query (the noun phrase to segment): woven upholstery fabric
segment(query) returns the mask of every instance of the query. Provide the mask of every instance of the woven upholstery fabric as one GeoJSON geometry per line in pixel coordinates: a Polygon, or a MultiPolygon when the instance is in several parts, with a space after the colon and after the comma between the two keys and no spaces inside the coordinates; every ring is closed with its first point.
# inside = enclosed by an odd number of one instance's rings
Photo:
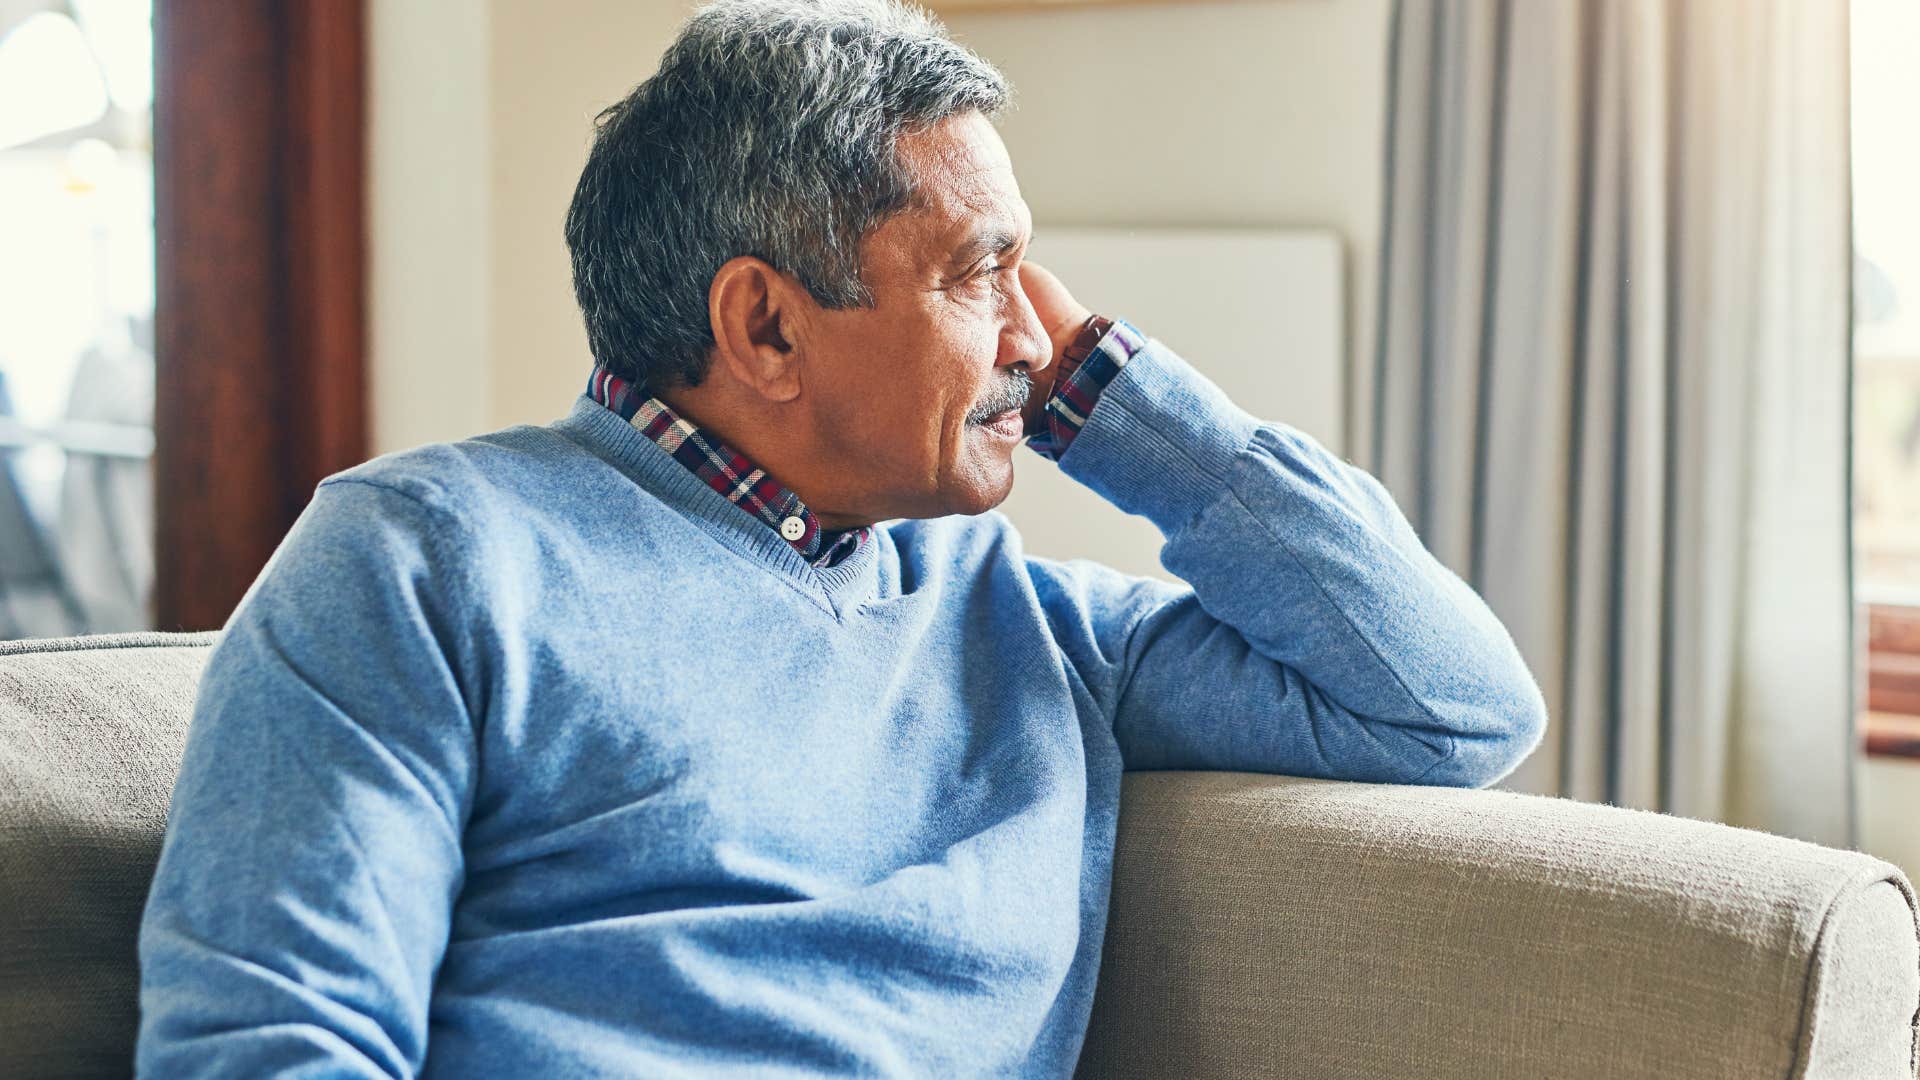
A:
{"type": "MultiPolygon", "coordinates": [[[[1818,953],[1810,991],[1805,1059],[1809,1076],[1862,1077],[1903,1074],[1896,1068],[1902,1055],[1916,1053],[1912,1036],[1916,972],[1920,967],[1920,942],[1885,932],[1910,916],[1916,899],[1903,882],[1882,879],[1869,882],[1856,897],[1834,907],[1826,933],[1831,934],[1830,947],[1818,953]]],[[[1920,1066],[1910,1060],[1905,1075],[1912,1076],[1920,1066]]]]}
{"type": "MultiPolygon", "coordinates": [[[[1912,1077],[1920,999],[1920,944],[1912,887],[1896,868],[1867,856],[1688,819],[1494,791],[1359,784],[1225,773],[1139,773],[1127,777],[1105,962],[1079,1075],[1093,1077],[1674,1077],[1912,1077]]],[[[123,636],[0,644],[0,1077],[127,1076],[137,1021],[136,933],[199,675],[215,634],[123,636]]]]}
{"type": "Polygon", "coordinates": [[[1126,778],[1108,935],[1081,1077],[1541,1078],[1912,1077],[1920,999],[1920,931],[1912,886],[1898,868],[1869,856],[1724,825],[1576,801],[1487,790],[1359,784],[1226,773],[1141,773],[1126,778]]]}
{"type": "Polygon", "coordinates": [[[215,635],[143,634],[0,643],[0,1077],[129,1076],[137,1021],[136,931],[163,834],[166,810],[181,755],[198,677],[215,635]]]}

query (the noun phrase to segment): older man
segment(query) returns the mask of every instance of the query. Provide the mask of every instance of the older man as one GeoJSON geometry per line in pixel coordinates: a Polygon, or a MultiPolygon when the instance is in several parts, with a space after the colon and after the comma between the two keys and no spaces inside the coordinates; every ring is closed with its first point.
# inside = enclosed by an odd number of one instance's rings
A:
{"type": "MultiPolygon", "coordinates": [[[[1539,691],[1503,628],[1470,588],[1429,556],[1381,486],[1291,427],[1250,417],[1165,345],[1079,306],[1053,277],[1022,260],[1031,220],[990,117],[1006,99],[1002,77],[920,15],[873,0],[726,2],[695,14],[651,78],[604,114],[565,227],[595,362],[587,391],[558,422],[388,456],[329,479],[232,620],[207,669],[141,938],[144,1075],[633,1076],[708,1075],[1064,1076],[1072,1071],[1088,1020],[1105,921],[1122,770],[1234,768],[1393,783],[1487,785],[1532,749],[1546,721],[1539,691]],[[1025,555],[999,504],[1020,441],[1166,537],[1162,559],[1190,588],[1025,555]]],[[[1089,168],[1122,168],[1114,142],[1089,141],[1089,168]]]]}

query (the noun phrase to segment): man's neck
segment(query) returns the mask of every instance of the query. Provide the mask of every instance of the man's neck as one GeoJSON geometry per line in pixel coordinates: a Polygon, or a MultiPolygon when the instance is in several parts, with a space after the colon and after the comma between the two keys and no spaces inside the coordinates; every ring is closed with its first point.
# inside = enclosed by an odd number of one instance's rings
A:
{"type": "Polygon", "coordinates": [[[706,431],[760,469],[800,499],[824,531],[836,532],[876,523],[877,518],[835,508],[833,495],[815,478],[833,473],[830,468],[818,468],[820,455],[810,446],[796,446],[780,436],[793,431],[793,423],[747,403],[732,400],[711,381],[707,386],[657,391],[654,395],[681,417],[706,431]]]}

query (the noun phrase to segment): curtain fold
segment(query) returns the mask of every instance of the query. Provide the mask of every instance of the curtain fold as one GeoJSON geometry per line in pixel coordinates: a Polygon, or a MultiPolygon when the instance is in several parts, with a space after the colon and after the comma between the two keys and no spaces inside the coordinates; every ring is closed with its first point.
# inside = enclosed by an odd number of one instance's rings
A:
{"type": "Polygon", "coordinates": [[[1381,289],[1370,399],[1355,419],[1357,460],[1392,490],[1432,551],[1478,590],[1514,634],[1554,712],[1546,742],[1503,787],[1718,820],[1848,848],[1856,841],[1855,628],[1851,593],[1849,239],[1846,16],[1845,0],[1435,0],[1401,0],[1393,10],[1381,289]]]}

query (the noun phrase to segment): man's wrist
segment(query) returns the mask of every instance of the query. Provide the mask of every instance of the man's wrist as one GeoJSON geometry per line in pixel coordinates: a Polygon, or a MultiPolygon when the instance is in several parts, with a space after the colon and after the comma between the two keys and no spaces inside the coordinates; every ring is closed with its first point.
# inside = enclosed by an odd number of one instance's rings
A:
{"type": "Polygon", "coordinates": [[[1123,511],[1149,518],[1166,536],[1186,523],[1199,509],[1220,496],[1261,422],[1233,403],[1218,386],[1159,341],[1148,340],[1101,392],[1098,405],[1057,464],[1062,471],[1123,511]]]}
{"type": "Polygon", "coordinates": [[[1114,320],[1098,314],[1089,314],[1064,349],[1058,362],[1054,383],[1055,388],[1070,381],[1080,366],[1094,351],[1112,327],[1114,320]]]}
{"type": "Polygon", "coordinates": [[[1029,440],[1030,447],[1056,461],[1069,447],[1097,403],[1100,394],[1132,356],[1145,344],[1145,337],[1128,322],[1092,314],[1063,352],[1053,385],[1041,415],[1042,429],[1029,440]]]}

